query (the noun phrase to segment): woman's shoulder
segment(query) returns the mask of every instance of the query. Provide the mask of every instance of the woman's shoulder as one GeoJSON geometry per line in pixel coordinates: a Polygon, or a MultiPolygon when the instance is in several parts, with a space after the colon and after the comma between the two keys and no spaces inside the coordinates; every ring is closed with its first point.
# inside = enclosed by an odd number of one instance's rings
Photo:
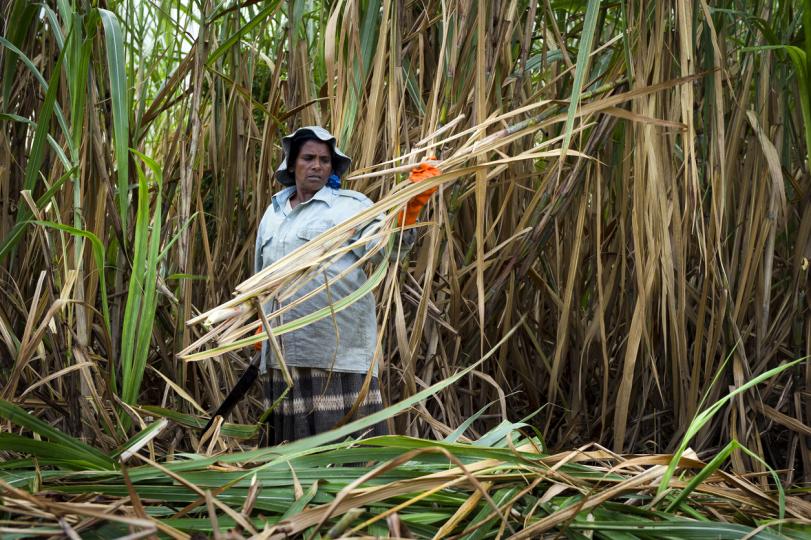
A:
{"type": "Polygon", "coordinates": [[[334,191],[340,197],[346,199],[344,202],[351,204],[357,204],[359,203],[365,207],[372,206],[373,202],[365,195],[359,192],[352,190],[342,188],[334,191]]]}

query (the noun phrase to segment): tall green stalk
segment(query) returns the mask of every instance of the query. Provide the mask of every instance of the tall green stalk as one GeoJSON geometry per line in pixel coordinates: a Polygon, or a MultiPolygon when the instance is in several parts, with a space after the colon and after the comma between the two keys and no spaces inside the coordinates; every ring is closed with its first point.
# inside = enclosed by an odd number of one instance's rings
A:
{"type": "MultiPolygon", "coordinates": [[[[133,404],[137,402],[141,383],[150,352],[154,318],[157,305],[157,270],[161,239],[162,183],[162,172],[160,167],[153,159],[133,149],[134,154],[141,158],[151,171],[155,193],[154,212],[150,213],[151,201],[151,193],[150,184],[140,165],[136,162],[138,177],[138,199],[133,246],[132,270],[124,313],[119,366],[121,373],[120,396],[125,403],[133,404]]],[[[116,379],[114,374],[111,386],[116,389],[116,379]]]]}

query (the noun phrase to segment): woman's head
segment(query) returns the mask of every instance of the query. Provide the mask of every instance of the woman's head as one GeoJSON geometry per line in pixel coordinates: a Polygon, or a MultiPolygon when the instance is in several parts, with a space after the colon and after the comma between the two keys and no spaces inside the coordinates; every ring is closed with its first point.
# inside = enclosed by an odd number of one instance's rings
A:
{"type": "Polygon", "coordinates": [[[348,170],[352,160],[342,152],[337,146],[335,138],[325,129],[319,126],[307,126],[299,129],[282,139],[282,144],[284,152],[284,159],[276,171],[276,177],[284,186],[291,186],[297,184],[297,163],[301,157],[313,158],[313,151],[320,156],[319,160],[323,159],[326,151],[329,157],[329,169],[326,173],[327,178],[334,173],[337,177],[341,177],[348,170]],[[301,152],[306,149],[306,156],[301,152]]]}
{"type": "Polygon", "coordinates": [[[329,145],[315,138],[309,138],[301,141],[294,141],[291,147],[291,151],[288,157],[288,173],[293,175],[298,192],[315,193],[326,185],[328,178],[332,174],[334,159],[333,154],[329,145]]]}
{"type": "Polygon", "coordinates": [[[286,157],[288,168],[288,172],[294,173],[295,164],[303,146],[307,143],[312,143],[307,146],[318,145],[325,147],[330,158],[330,167],[334,169],[335,160],[335,156],[330,145],[313,136],[306,132],[304,135],[291,140],[290,150],[286,157]]]}

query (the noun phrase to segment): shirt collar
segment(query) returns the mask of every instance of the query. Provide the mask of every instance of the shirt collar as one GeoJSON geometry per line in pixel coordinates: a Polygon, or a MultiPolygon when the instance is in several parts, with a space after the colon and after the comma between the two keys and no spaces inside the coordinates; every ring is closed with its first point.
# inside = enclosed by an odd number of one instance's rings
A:
{"type": "Polygon", "coordinates": [[[275,211],[278,212],[284,208],[285,204],[289,199],[295,191],[295,186],[290,186],[283,189],[272,196],[272,201],[275,211]]]}
{"type": "MultiPolygon", "coordinates": [[[[290,198],[296,191],[296,186],[289,186],[273,195],[272,200],[274,208],[277,212],[282,210],[290,198]]],[[[322,189],[317,192],[310,200],[318,200],[324,202],[331,207],[334,201],[337,196],[338,190],[325,185],[322,189]]]]}
{"type": "Polygon", "coordinates": [[[331,207],[337,194],[337,190],[326,185],[314,195],[311,200],[317,200],[325,202],[329,206],[331,207]]]}

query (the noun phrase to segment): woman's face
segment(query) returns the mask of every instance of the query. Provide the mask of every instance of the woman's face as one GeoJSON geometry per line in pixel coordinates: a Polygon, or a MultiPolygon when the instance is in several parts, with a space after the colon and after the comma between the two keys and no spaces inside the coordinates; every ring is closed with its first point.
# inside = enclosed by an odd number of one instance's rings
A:
{"type": "Polygon", "coordinates": [[[325,185],[332,170],[332,160],[329,146],[321,141],[307,140],[302,144],[294,165],[294,174],[297,190],[306,193],[314,193],[320,190],[325,185]]]}

